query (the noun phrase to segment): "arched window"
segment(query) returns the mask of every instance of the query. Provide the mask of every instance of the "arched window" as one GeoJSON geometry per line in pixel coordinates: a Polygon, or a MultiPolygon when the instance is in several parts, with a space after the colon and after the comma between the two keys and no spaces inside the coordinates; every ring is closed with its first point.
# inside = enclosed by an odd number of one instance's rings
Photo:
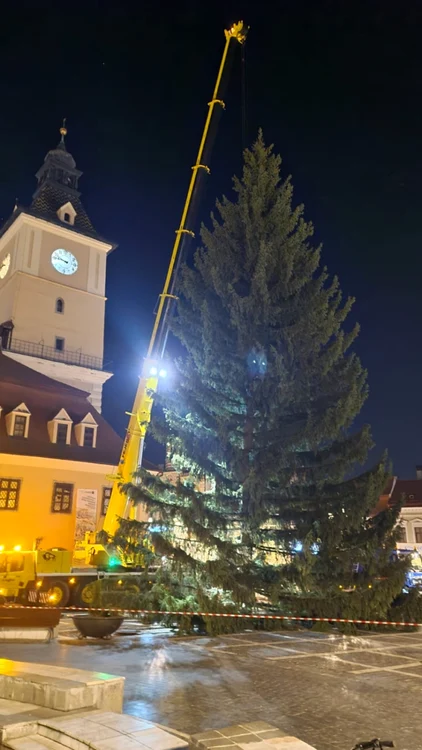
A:
{"type": "Polygon", "coordinates": [[[56,301],[56,312],[59,313],[63,313],[64,311],[64,301],[62,298],[58,298],[56,301]]]}

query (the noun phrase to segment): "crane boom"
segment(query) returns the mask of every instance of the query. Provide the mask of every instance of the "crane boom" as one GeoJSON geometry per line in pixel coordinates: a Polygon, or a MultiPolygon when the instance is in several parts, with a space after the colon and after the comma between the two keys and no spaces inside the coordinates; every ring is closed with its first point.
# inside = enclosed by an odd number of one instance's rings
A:
{"type": "Polygon", "coordinates": [[[224,103],[220,96],[220,88],[230,46],[233,40],[243,44],[246,38],[247,30],[243,22],[239,21],[225,31],[225,45],[211,101],[208,104],[208,111],[196,160],[192,172],[180,222],[176,235],[162,292],[159,296],[158,306],[151,337],[134,401],[119,462],[117,476],[113,477],[114,481],[108,508],[102,529],[112,538],[119,527],[119,519],[130,516],[130,503],[120,491],[120,486],[132,481],[134,473],[141,464],[145,436],[151,417],[153,402],[153,395],[157,389],[160,377],[166,373],[161,360],[164,353],[168,323],[168,307],[175,298],[171,292],[175,284],[176,261],[180,250],[183,234],[194,234],[186,225],[200,169],[209,172],[209,166],[202,163],[215,107],[224,107],[224,103]]]}

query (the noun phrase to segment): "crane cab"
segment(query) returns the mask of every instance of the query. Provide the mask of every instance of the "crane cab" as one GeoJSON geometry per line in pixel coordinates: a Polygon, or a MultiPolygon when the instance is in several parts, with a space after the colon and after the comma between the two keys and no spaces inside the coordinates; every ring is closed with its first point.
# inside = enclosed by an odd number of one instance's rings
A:
{"type": "Polygon", "coordinates": [[[27,588],[28,584],[36,579],[36,569],[34,552],[30,551],[21,551],[19,547],[9,550],[2,549],[0,552],[0,600],[21,599],[27,588]]]}
{"type": "Polygon", "coordinates": [[[70,572],[72,553],[68,550],[56,548],[44,550],[22,550],[18,545],[9,551],[0,546],[0,600],[23,600],[28,590],[35,587],[38,579],[44,575],[52,574],[65,575],[70,572]]]}

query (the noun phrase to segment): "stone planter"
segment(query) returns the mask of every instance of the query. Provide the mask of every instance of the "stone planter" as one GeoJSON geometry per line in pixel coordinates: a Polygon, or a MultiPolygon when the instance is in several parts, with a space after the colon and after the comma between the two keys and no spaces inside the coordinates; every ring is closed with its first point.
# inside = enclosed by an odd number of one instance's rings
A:
{"type": "Polygon", "coordinates": [[[80,637],[103,638],[108,638],[119,629],[125,619],[121,616],[113,616],[107,617],[87,615],[77,615],[72,618],[75,625],[80,634],[80,637]]]}

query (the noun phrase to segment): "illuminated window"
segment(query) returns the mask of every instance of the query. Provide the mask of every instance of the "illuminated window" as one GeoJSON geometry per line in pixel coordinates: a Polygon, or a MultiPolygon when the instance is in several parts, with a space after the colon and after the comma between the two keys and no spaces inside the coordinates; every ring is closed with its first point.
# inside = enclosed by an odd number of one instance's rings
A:
{"type": "Polygon", "coordinates": [[[12,479],[0,478],[0,510],[18,510],[19,495],[20,491],[21,480],[17,479],[12,479]]]}
{"type": "Polygon", "coordinates": [[[27,417],[22,415],[15,415],[13,434],[14,437],[26,437],[26,431],[27,417]]]}
{"type": "Polygon", "coordinates": [[[58,298],[56,301],[56,313],[63,313],[64,311],[64,301],[62,298],[58,298]]]}
{"type": "Polygon", "coordinates": [[[111,495],[112,489],[111,487],[103,487],[102,494],[102,509],[101,511],[104,516],[106,515],[111,495]]]}
{"type": "Polygon", "coordinates": [[[422,527],[414,527],[415,542],[418,543],[422,543],[422,527]]]}
{"type": "Polygon", "coordinates": [[[84,433],[83,446],[86,447],[93,447],[94,445],[94,428],[92,427],[85,427],[84,433]]]}
{"type": "Polygon", "coordinates": [[[72,509],[73,484],[55,483],[53,491],[52,507],[51,509],[53,513],[71,513],[72,509]]]}

